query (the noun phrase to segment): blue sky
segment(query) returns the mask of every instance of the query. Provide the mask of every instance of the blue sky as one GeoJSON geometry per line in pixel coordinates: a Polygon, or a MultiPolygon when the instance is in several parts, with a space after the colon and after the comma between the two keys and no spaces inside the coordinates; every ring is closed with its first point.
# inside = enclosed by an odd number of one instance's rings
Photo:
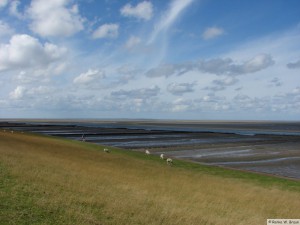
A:
{"type": "Polygon", "coordinates": [[[129,118],[227,120],[300,120],[300,0],[255,0],[251,1],[229,0],[181,0],[151,1],[135,0],[131,1],[111,0],[0,0],[0,117],[5,118],[129,118]]]}

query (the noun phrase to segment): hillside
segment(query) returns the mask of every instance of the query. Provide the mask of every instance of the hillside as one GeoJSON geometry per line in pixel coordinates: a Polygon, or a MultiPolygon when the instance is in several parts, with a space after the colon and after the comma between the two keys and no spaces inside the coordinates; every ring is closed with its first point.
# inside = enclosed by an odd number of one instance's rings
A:
{"type": "Polygon", "coordinates": [[[170,167],[156,156],[147,156],[143,154],[111,148],[111,153],[104,153],[101,146],[73,141],[30,134],[12,133],[0,131],[0,218],[1,224],[125,224],[161,224],[165,225],[200,224],[265,224],[267,218],[299,218],[300,198],[300,182],[256,174],[204,166],[187,162],[175,161],[174,166],[170,167]]]}

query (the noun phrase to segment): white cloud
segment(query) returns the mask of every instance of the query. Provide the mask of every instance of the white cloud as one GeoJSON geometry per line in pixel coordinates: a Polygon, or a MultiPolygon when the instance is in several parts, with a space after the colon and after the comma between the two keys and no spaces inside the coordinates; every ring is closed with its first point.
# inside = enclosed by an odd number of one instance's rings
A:
{"type": "Polygon", "coordinates": [[[30,73],[29,75],[28,72],[23,70],[21,71],[13,78],[14,80],[15,81],[20,84],[21,82],[21,84],[25,84],[37,82],[41,82],[40,78],[35,76],[32,74],[30,73]]]}
{"type": "Polygon", "coordinates": [[[222,28],[216,27],[209,27],[211,28],[207,28],[203,33],[202,36],[204,40],[207,40],[215,38],[222,35],[223,33],[224,35],[224,30],[222,28]]]}
{"type": "Polygon", "coordinates": [[[152,43],[156,38],[160,32],[168,29],[178,18],[184,9],[188,6],[194,1],[192,0],[173,0],[168,10],[163,16],[159,22],[157,23],[148,43],[152,43]]]}
{"type": "MultiPolygon", "coordinates": [[[[0,99],[7,99],[9,108],[24,104],[30,104],[38,99],[59,114],[62,110],[66,112],[72,108],[80,107],[88,113],[97,111],[101,113],[102,109],[115,111],[116,116],[130,115],[135,110],[141,110],[142,114],[132,114],[151,118],[151,109],[157,117],[163,115],[172,116],[172,112],[187,112],[180,115],[187,117],[192,114],[199,118],[205,110],[208,116],[216,110],[229,109],[236,115],[243,110],[249,113],[249,118],[253,118],[257,115],[250,115],[256,108],[267,113],[271,111],[300,112],[300,90],[297,86],[300,65],[299,54],[299,30],[281,31],[251,41],[235,43],[222,49],[206,52],[207,48],[200,52],[195,49],[186,59],[186,45],[176,46],[177,40],[169,39],[168,35],[174,34],[173,30],[182,28],[175,26],[184,14],[188,15],[190,7],[194,7],[192,1],[171,0],[164,3],[168,4],[163,12],[157,8],[157,13],[147,25],[141,28],[136,27],[144,19],[131,16],[127,22],[131,24],[121,23],[114,33],[107,28],[95,33],[98,26],[105,24],[113,15],[114,6],[120,7],[115,11],[121,17],[119,9],[127,3],[107,4],[107,8],[103,12],[107,14],[100,17],[89,15],[92,20],[88,31],[91,37],[94,31],[95,38],[108,38],[119,37],[118,44],[88,39],[83,40],[80,34],[66,42],[70,49],[67,56],[59,44],[67,40],[62,38],[37,38],[27,35],[13,35],[16,31],[11,28],[23,24],[23,29],[27,30],[26,23],[39,23],[38,19],[34,19],[29,10],[37,0],[23,1],[9,0],[2,11],[6,16],[0,23],[0,99]],[[38,85],[57,86],[60,90],[49,95],[50,101],[43,101],[42,96],[33,93],[44,93],[48,91],[42,87],[35,89],[38,85]],[[141,35],[146,30],[156,25],[156,30],[149,33],[157,36],[153,45],[144,47],[144,41],[151,38],[141,35]],[[14,8],[15,12],[27,17],[22,21],[9,17],[8,12],[14,8]],[[122,28],[126,29],[127,37],[120,34],[122,28]],[[84,55],[91,47],[94,53],[84,55]],[[85,48],[78,45],[85,42],[85,48]],[[47,40],[56,41],[51,44],[47,40]],[[191,99],[178,98],[183,96],[191,99]],[[197,80],[197,86],[192,82],[197,80]],[[138,23],[132,24],[133,19],[138,23]],[[121,115],[119,109],[124,110],[121,115]],[[234,99],[237,94],[241,95],[234,99]],[[173,54],[173,49],[177,54],[173,54]]],[[[54,14],[60,6],[70,14],[80,17],[79,12],[84,3],[76,0],[52,0],[40,6],[47,8],[54,4],[61,5],[53,10],[54,14]]],[[[132,9],[136,9],[139,2],[145,0],[130,1],[132,9]]],[[[182,44],[187,35],[178,32],[182,44]]],[[[222,38],[226,35],[220,36],[215,33],[208,38],[222,38]]],[[[32,108],[32,112],[38,112],[38,108],[32,108]]],[[[47,12],[41,21],[46,21],[47,12]]],[[[205,47],[213,47],[206,42],[205,47]]],[[[8,112],[5,108],[1,113],[8,112]]],[[[220,118],[225,114],[218,114],[220,118]]],[[[194,44],[190,41],[187,45],[194,44]]]]}
{"type": "Polygon", "coordinates": [[[96,70],[89,69],[87,72],[81,74],[72,81],[76,84],[82,84],[86,85],[91,84],[100,80],[104,78],[105,78],[105,73],[104,71],[96,70]]]}
{"type": "Polygon", "coordinates": [[[11,15],[15,16],[20,19],[23,19],[24,18],[23,14],[19,12],[18,7],[21,4],[19,0],[13,0],[10,4],[10,6],[9,11],[11,15]]]}
{"type": "Polygon", "coordinates": [[[139,19],[148,20],[149,20],[152,18],[153,12],[153,7],[151,2],[147,1],[143,1],[143,2],[138,3],[135,7],[130,4],[126,4],[121,10],[120,9],[121,15],[128,17],[135,17],[139,19]]]}
{"type": "Polygon", "coordinates": [[[287,66],[289,69],[296,69],[300,68],[300,60],[299,60],[295,62],[288,63],[287,66]]]}
{"type": "Polygon", "coordinates": [[[220,91],[225,89],[229,86],[231,86],[235,84],[239,81],[237,78],[230,76],[226,77],[222,79],[219,79],[213,80],[213,86],[211,86],[204,89],[215,91],[220,91]]]}
{"type": "Polygon", "coordinates": [[[21,86],[17,86],[14,91],[12,91],[9,95],[11,99],[18,100],[23,98],[26,90],[25,87],[21,86]]]}
{"type": "Polygon", "coordinates": [[[261,112],[270,112],[272,108],[273,108],[277,107],[277,103],[273,103],[271,98],[264,97],[258,98],[254,98],[244,94],[238,94],[240,95],[236,95],[232,100],[233,107],[238,111],[242,111],[244,110],[248,112],[254,113],[261,112]]]}
{"type": "Polygon", "coordinates": [[[166,106],[169,108],[166,110],[173,112],[182,112],[187,111],[193,108],[193,102],[180,97],[181,98],[178,98],[171,102],[170,106],[166,106]]]}
{"type": "Polygon", "coordinates": [[[119,84],[122,85],[126,84],[131,80],[132,80],[136,79],[136,75],[140,74],[141,72],[142,71],[134,66],[130,65],[124,65],[118,68],[117,68],[116,72],[120,75],[115,83],[115,84],[119,84]]]}
{"type": "Polygon", "coordinates": [[[141,70],[134,66],[129,64],[124,64],[126,65],[123,65],[118,68],[117,67],[117,72],[121,74],[128,75],[136,75],[141,72],[141,70]]]}
{"type": "MultiPolygon", "coordinates": [[[[134,66],[127,64],[125,64],[115,69],[114,68],[112,72],[111,70],[111,74],[117,75],[112,79],[109,81],[113,81],[109,84],[107,84],[106,83],[105,88],[111,88],[116,86],[128,84],[131,81],[136,80],[138,79],[137,75],[141,73],[142,73],[142,71],[134,66]]],[[[112,77],[111,75],[110,77],[112,77]]]]}
{"type": "Polygon", "coordinates": [[[8,1],[9,0],[0,0],[0,8],[5,7],[7,5],[8,1]]]}
{"type": "Polygon", "coordinates": [[[198,99],[196,99],[197,102],[206,103],[218,103],[218,102],[220,103],[225,101],[225,97],[221,97],[214,94],[215,93],[211,93],[206,95],[205,95],[202,97],[198,99]]]}
{"type": "MultiPolygon", "coordinates": [[[[109,110],[112,114],[116,113],[116,117],[120,113],[130,113],[127,115],[132,116],[131,112],[154,112],[158,110],[162,110],[162,105],[158,106],[158,96],[160,92],[160,88],[157,86],[148,86],[150,87],[127,89],[126,90],[122,89],[113,91],[108,95],[103,94],[95,96],[94,94],[89,100],[90,104],[88,105],[93,109],[98,108],[104,111],[109,110]]],[[[82,105],[87,105],[86,100],[82,105]]]]}
{"type": "Polygon", "coordinates": [[[103,38],[114,38],[118,37],[119,24],[105,24],[100,26],[93,32],[92,36],[94,39],[103,38]]]}
{"type": "Polygon", "coordinates": [[[32,20],[30,27],[32,31],[44,37],[52,36],[65,37],[71,36],[79,31],[83,30],[84,26],[83,25],[84,19],[79,15],[77,6],[75,5],[70,6],[70,0],[57,0],[53,1],[43,0],[33,0],[27,12],[27,13],[32,20]]]}
{"type": "Polygon", "coordinates": [[[48,86],[39,86],[33,87],[27,86],[27,87],[18,85],[13,91],[9,93],[9,98],[12,100],[23,100],[24,103],[23,103],[25,107],[36,107],[38,103],[39,104],[44,104],[49,100],[50,96],[56,95],[54,94],[57,90],[53,88],[48,86]]]}
{"type": "Polygon", "coordinates": [[[10,35],[14,32],[12,28],[10,28],[10,26],[6,23],[0,20],[0,37],[4,37],[10,35]]]}
{"type": "Polygon", "coordinates": [[[172,112],[183,112],[188,110],[189,105],[184,105],[176,104],[178,105],[173,105],[171,109],[169,110],[172,112]]]}
{"type": "Polygon", "coordinates": [[[300,87],[295,87],[297,88],[293,89],[292,93],[295,94],[299,94],[300,96],[300,87]]]}
{"type": "Polygon", "coordinates": [[[248,61],[243,64],[245,65],[239,66],[241,67],[236,69],[240,70],[243,73],[252,73],[268,67],[274,64],[274,62],[271,56],[267,54],[259,54],[248,61]]]}
{"type": "Polygon", "coordinates": [[[167,77],[173,75],[174,71],[175,73],[175,68],[173,67],[176,67],[171,64],[162,64],[154,68],[151,68],[148,72],[147,70],[146,76],[151,77],[160,77],[164,76],[167,77]]]}
{"type": "Polygon", "coordinates": [[[46,95],[50,93],[54,93],[55,92],[53,88],[52,87],[44,86],[38,86],[33,88],[32,87],[29,91],[28,89],[28,94],[29,94],[33,96],[40,95],[46,95]]]}
{"type": "Polygon", "coordinates": [[[228,76],[230,77],[227,77],[223,79],[214,80],[213,83],[219,85],[225,85],[227,86],[232,85],[238,82],[238,81],[239,80],[234,77],[228,76]]]}
{"type": "Polygon", "coordinates": [[[194,86],[197,84],[195,83],[172,83],[167,86],[167,90],[174,95],[183,95],[184,93],[193,92],[194,92],[194,86]]]}
{"type": "Polygon", "coordinates": [[[181,64],[162,64],[158,66],[154,68],[153,68],[146,72],[146,76],[151,77],[164,77],[162,76],[168,77],[173,75],[177,75],[178,76],[183,74],[193,69],[193,66],[181,64]]]}
{"type": "Polygon", "coordinates": [[[149,77],[160,77],[164,76],[167,77],[173,75],[178,75],[176,76],[182,75],[190,71],[194,70],[198,70],[205,73],[209,73],[217,75],[230,75],[234,76],[257,72],[273,65],[274,61],[270,55],[266,54],[260,54],[255,56],[249,60],[239,63],[234,62],[231,58],[224,58],[226,59],[218,58],[206,60],[200,60],[193,62],[189,62],[178,64],[163,64],[151,69],[145,74],[149,77]]]}
{"type": "Polygon", "coordinates": [[[62,74],[66,69],[67,65],[64,61],[65,60],[60,61],[60,60],[43,67],[27,68],[25,69],[20,71],[17,75],[13,76],[13,81],[17,82],[19,84],[34,84],[36,85],[40,83],[48,83],[51,81],[51,77],[62,74]]]}
{"type": "Polygon", "coordinates": [[[141,39],[140,38],[135,36],[131,36],[127,41],[125,45],[125,46],[127,49],[131,49],[140,44],[141,43],[141,39]]]}
{"type": "Polygon", "coordinates": [[[0,46],[0,71],[3,70],[22,68],[35,67],[47,66],[52,62],[56,61],[62,58],[66,52],[66,48],[61,48],[53,44],[49,43],[42,44],[35,38],[25,34],[19,35],[14,35],[10,40],[9,44],[5,44],[0,46]]]}
{"type": "Polygon", "coordinates": [[[157,96],[160,91],[160,88],[157,86],[153,86],[148,88],[144,88],[129,90],[125,90],[113,91],[111,94],[111,96],[122,99],[125,98],[132,98],[136,99],[137,98],[141,99],[150,98],[156,96],[157,96]]]}
{"type": "Polygon", "coordinates": [[[274,78],[270,81],[271,85],[272,86],[276,86],[277,87],[282,86],[283,82],[282,84],[282,80],[281,82],[280,79],[276,77],[274,78]]]}
{"type": "Polygon", "coordinates": [[[230,109],[230,105],[227,100],[224,96],[218,96],[213,93],[211,93],[194,99],[191,103],[189,108],[196,112],[208,112],[212,115],[213,114],[217,111],[221,111],[220,110],[224,112],[229,109],[230,109]]]}

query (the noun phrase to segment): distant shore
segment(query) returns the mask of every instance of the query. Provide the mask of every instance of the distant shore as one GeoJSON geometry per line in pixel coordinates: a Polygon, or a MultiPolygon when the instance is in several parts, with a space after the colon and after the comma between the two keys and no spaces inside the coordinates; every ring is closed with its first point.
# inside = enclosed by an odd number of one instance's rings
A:
{"type": "Polygon", "coordinates": [[[265,120],[261,121],[257,120],[250,121],[250,120],[233,121],[227,120],[171,120],[145,119],[138,119],[134,120],[130,119],[0,119],[0,122],[33,123],[45,123],[56,124],[54,123],[73,124],[84,125],[89,123],[94,124],[113,124],[114,126],[119,125],[120,127],[133,126],[142,127],[147,126],[151,128],[160,127],[177,127],[182,130],[184,127],[195,128],[202,127],[200,128],[208,130],[211,129],[217,129],[216,131],[224,129],[230,130],[234,130],[259,132],[286,132],[295,133],[300,135],[300,121],[269,121],[265,120]]]}

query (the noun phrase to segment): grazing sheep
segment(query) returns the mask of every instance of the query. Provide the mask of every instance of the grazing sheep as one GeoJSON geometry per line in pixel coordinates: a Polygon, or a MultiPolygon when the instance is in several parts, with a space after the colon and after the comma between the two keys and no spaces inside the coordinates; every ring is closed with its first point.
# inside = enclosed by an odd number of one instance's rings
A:
{"type": "Polygon", "coordinates": [[[11,131],[12,135],[14,132],[15,131],[11,131]]]}
{"type": "Polygon", "coordinates": [[[148,155],[150,155],[150,151],[149,150],[145,150],[145,154],[148,155]]]}
{"type": "Polygon", "coordinates": [[[168,165],[173,165],[173,160],[170,158],[169,158],[166,160],[168,165]]]}
{"type": "Polygon", "coordinates": [[[81,141],[85,142],[86,140],[84,134],[82,134],[81,141]]]}
{"type": "Polygon", "coordinates": [[[164,160],[164,154],[160,154],[160,159],[164,160]]]}
{"type": "Polygon", "coordinates": [[[109,149],[105,148],[102,150],[107,153],[111,152],[110,151],[109,149]]]}

